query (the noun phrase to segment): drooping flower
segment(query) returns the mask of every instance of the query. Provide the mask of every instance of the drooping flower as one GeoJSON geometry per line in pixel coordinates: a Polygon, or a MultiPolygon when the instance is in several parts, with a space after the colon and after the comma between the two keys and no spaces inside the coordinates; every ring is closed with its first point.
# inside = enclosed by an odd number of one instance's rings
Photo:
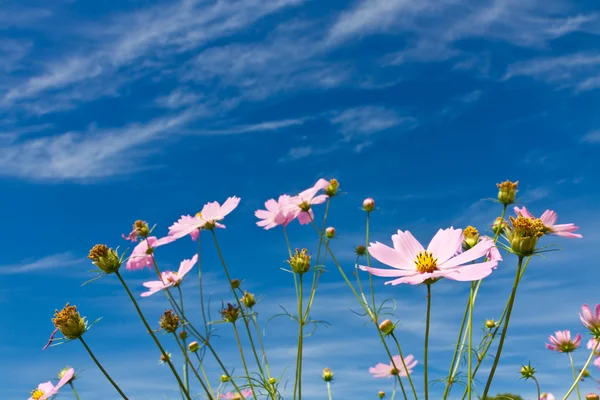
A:
{"type": "Polygon", "coordinates": [[[600,304],[596,304],[595,308],[593,312],[587,304],[582,305],[582,310],[580,314],[580,319],[584,326],[589,329],[594,337],[600,338],[600,304]]]}
{"type": "Polygon", "coordinates": [[[142,297],[147,297],[167,288],[179,285],[187,273],[191,271],[197,261],[199,255],[195,254],[190,260],[186,259],[181,262],[178,272],[167,271],[161,272],[161,280],[155,281],[151,281],[143,283],[143,286],[149,289],[148,291],[141,294],[142,297]]]}
{"type": "Polygon", "coordinates": [[[555,400],[555,397],[550,393],[542,393],[541,397],[540,395],[540,400],[555,400]]]}
{"type": "Polygon", "coordinates": [[[418,363],[412,354],[405,357],[403,364],[402,358],[398,355],[392,356],[393,363],[387,364],[379,363],[374,367],[369,368],[369,372],[376,378],[389,378],[393,376],[397,375],[401,377],[405,377],[412,373],[414,368],[418,363]],[[404,366],[405,363],[406,369],[404,366]]]}
{"type": "Polygon", "coordinates": [[[578,332],[574,339],[571,339],[571,334],[569,330],[565,330],[563,331],[558,331],[553,335],[549,336],[550,343],[546,343],[546,348],[547,348],[553,351],[564,353],[568,353],[572,352],[577,349],[580,345],[581,340],[581,336],[578,332]]]}
{"type": "Polygon", "coordinates": [[[156,248],[174,241],[175,239],[168,236],[158,239],[153,236],[147,238],[139,243],[133,250],[126,264],[126,268],[129,270],[137,270],[152,266],[153,262],[152,254],[156,248]]]}
{"type": "Polygon", "coordinates": [[[176,223],[169,227],[169,238],[178,239],[190,235],[194,241],[198,236],[200,229],[226,228],[224,224],[217,222],[222,220],[238,206],[240,198],[234,196],[229,198],[221,205],[217,202],[210,202],[203,206],[202,211],[194,216],[186,215],[182,216],[176,223]]]}
{"type": "MultiPolygon", "coordinates": [[[[572,223],[566,224],[556,224],[557,220],[557,215],[553,210],[547,210],[539,217],[545,228],[547,234],[552,234],[563,237],[568,238],[582,238],[582,235],[573,233],[580,228],[572,223]]],[[[519,214],[527,218],[535,218],[527,209],[526,207],[518,208],[520,207],[514,207],[515,213],[519,214]]]]}
{"type": "Polygon", "coordinates": [[[273,199],[271,199],[265,202],[265,210],[257,210],[254,215],[261,220],[255,223],[266,230],[273,228],[280,225],[286,226],[295,218],[293,212],[287,207],[290,203],[291,197],[288,195],[280,195],[277,201],[273,199]]]}
{"type": "Polygon", "coordinates": [[[55,387],[50,381],[44,383],[40,383],[36,389],[32,391],[29,400],[46,400],[59,393],[59,389],[69,382],[74,376],[74,370],[71,368],[65,372],[60,380],[55,387]]]}
{"type": "Polygon", "coordinates": [[[247,399],[251,397],[253,393],[251,389],[243,389],[239,392],[241,392],[241,396],[240,397],[240,393],[234,392],[230,392],[223,394],[219,395],[221,399],[240,400],[247,399]]]}
{"type": "Polygon", "coordinates": [[[479,258],[486,256],[494,245],[492,240],[484,239],[467,251],[460,252],[462,246],[463,236],[461,229],[448,228],[444,230],[440,229],[429,243],[427,250],[414,238],[410,232],[398,230],[398,234],[392,235],[393,249],[379,242],[371,243],[368,249],[369,253],[372,257],[395,269],[381,269],[364,266],[360,266],[361,269],[377,276],[398,278],[384,283],[395,285],[402,283],[419,284],[430,279],[446,278],[459,281],[473,281],[483,279],[497,266],[498,260],[491,260],[473,264],[463,265],[479,258]]]}

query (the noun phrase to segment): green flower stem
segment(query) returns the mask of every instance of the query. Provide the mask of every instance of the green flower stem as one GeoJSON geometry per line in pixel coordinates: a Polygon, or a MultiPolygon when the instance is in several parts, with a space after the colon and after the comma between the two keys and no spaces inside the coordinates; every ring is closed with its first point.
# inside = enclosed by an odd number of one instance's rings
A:
{"type": "MultiPolygon", "coordinates": [[[[411,377],[406,364],[405,360],[403,356],[399,341],[398,340],[393,331],[390,335],[393,339],[397,346],[398,352],[400,357],[402,361],[403,367],[407,374],[407,377],[415,398],[416,400],[417,398],[417,393],[411,377]]],[[[401,379],[398,379],[402,391],[405,398],[406,399],[407,397],[401,379]]],[[[395,366],[394,364],[394,366],[395,369],[400,369],[395,366]]]]}
{"type": "Polygon", "coordinates": [[[394,385],[392,393],[391,400],[394,400],[395,398],[397,386],[397,383],[395,379],[394,384],[394,385]]]}
{"type": "Polygon", "coordinates": [[[596,353],[597,350],[600,344],[600,340],[596,340],[596,344],[592,350],[584,366],[581,370],[579,374],[575,379],[574,382],[566,394],[563,398],[563,400],[566,400],[573,391],[578,385],[580,381],[591,362],[596,353]]]}
{"type": "Polygon", "coordinates": [[[121,396],[123,399],[128,400],[127,396],[125,395],[119,387],[110,376],[97,359],[81,335],[79,339],[93,360],[104,375],[121,396]]]}
{"type": "Polygon", "coordinates": [[[303,275],[299,273],[298,286],[299,290],[297,302],[298,306],[298,316],[299,328],[297,349],[296,364],[296,375],[294,385],[294,394],[293,398],[296,399],[296,392],[298,395],[298,400],[302,399],[301,398],[301,390],[302,368],[303,336],[304,319],[303,314],[303,275]]]}
{"type": "Polygon", "coordinates": [[[523,263],[523,256],[518,256],[518,264],[517,271],[515,275],[515,279],[512,290],[511,295],[508,301],[507,308],[506,318],[498,347],[490,373],[483,393],[482,398],[486,398],[492,383],[495,372],[498,365],[507,333],[511,315],[517,291],[521,276],[521,272],[523,263]]]}
{"type": "Polygon", "coordinates": [[[71,388],[76,399],[76,400],[80,400],[80,398],[72,382],[69,382],[69,384],[71,388]]]}
{"type": "Polygon", "coordinates": [[[579,386],[579,381],[577,378],[577,376],[575,368],[574,361],[572,357],[572,353],[570,352],[568,353],[572,370],[573,376],[575,380],[576,384],[576,389],[578,397],[579,400],[581,400],[581,396],[579,386]]]}
{"type": "MultiPolygon", "coordinates": [[[[372,301],[372,307],[375,318],[378,318],[376,305],[375,298],[375,294],[373,284],[373,279],[372,274],[369,273],[369,284],[371,293],[372,301]]],[[[367,214],[366,220],[365,249],[368,249],[369,244],[370,228],[370,210],[367,214]]],[[[371,263],[370,255],[368,251],[369,250],[365,250],[367,262],[367,266],[370,267],[371,263]]],[[[358,270],[357,273],[358,275],[358,270]]]]}
{"type": "Polygon", "coordinates": [[[134,306],[146,329],[153,339],[170,368],[173,374],[177,380],[180,387],[184,392],[187,399],[191,400],[189,393],[177,372],[166,352],[160,342],[157,338],[153,330],[151,329],[138,304],[127,285],[118,271],[115,273],[118,278],[125,289],[128,295],[134,306]]]}
{"type": "Polygon", "coordinates": [[[531,376],[531,379],[533,379],[536,385],[537,391],[537,399],[540,399],[541,397],[541,391],[539,383],[537,379],[533,376],[531,376]]]}
{"type": "Polygon", "coordinates": [[[209,400],[213,400],[212,390],[208,388],[200,376],[188,356],[186,349],[182,343],[179,339],[176,333],[174,331],[173,335],[178,345],[181,350],[185,360],[186,364],[188,364],[198,380],[207,395],[209,400]]]}
{"type": "Polygon", "coordinates": [[[328,397],[328,400],[332,400],[331,385],[329,381],[325,383],[327,384],[328,397]]]}
{"type": "Polygon", "coordinates": [[[473,319],[473,310],[474,292],[475,282],[471,282],[471,288],[469,298],[470,303],[469,310],[469,315],[467,327],[469,339],[468,340],[468,367],[467,384],[468,400],[471,400],[472,382],[472,337],[473,331],[472,327],[473,319]]]}
{"type": "MultiPolygon", "coordinates": [[[[206,383],[207,384],[211,394],[214,393],[213,389],[210,383],[210,381],[207,375],[203,365],[203,361],[197,351],[196,350],[195,354],[199,363],[199,367],[198,367],[202,373],[203,376],[206,383]]],[[[219,397],[218,392],[216,398],[219,399],[219,397]]]]}
{"type": "Polygon", "coordinates": [[[232,323],[236,338],[236,340],[240,354],[242,363],[247,377],[248,379],[249,385],[252,390],[255,400],[256,400],[256,392],[254,388],[250,374],[246,363],[242,346],[238,330],[235,322],[232,323]]]}
{"type": "Polygon", "coordinates": [[[427,284],[427,301],[426,324],[425,338],[424,351],[424,388],[425,400],[428,400],[429,391],[428,376],[428,356],[429,336],[430,326],[431,304],[431,284],[427,284]]]}
{"type": "Polygon", "coordinates": [[[199,233],[197,238],[198,244],[198,252],[197,250],[198,260],[197,262],[198,266],[199,290],[200,301],[202,318],[205,329],[205,335],[208,339],[209,335],[209,330],[208,321],[204,304],[203,285],[202,267],[201,248],[201,243],[200,239],[201,235],[200,236],[201,231],[199,229],[199,233]]]}
{"type": "MultiPolygon", "coordinates": [[[[252,314],[251,319],[256,330],[257,335],[257,339],[262,353],[262,357],[264,361],[268,379],[271,377],[271,374],[265,349],[264,344],[261,337],[262,336],[260,330],[256,316],[252,314]]],[[[277,400],[276,392],[272,385],[267,382],[267,389],[270,395],[273,400],[277,400]]]]}
{"type": "MultiPolygon", "coordinates": [[[[184,361],[183,368],[183,378],[186,390],[187,390],[189,394],[189,382],[188,363],[184,361]]],[[[178,285],[177,287],[179,294],[181,310],[182,314],[184,314],[184,307],[183,296],[181,288],[178,285]]],[[[186,337],[182,338],[183,344],[183,355],[187,360],[187,348],[186,337]]],[[[184,322],[182,325],[182,332],[184,332],[184,336],[187,335],[185,324],[184,322]]]]}

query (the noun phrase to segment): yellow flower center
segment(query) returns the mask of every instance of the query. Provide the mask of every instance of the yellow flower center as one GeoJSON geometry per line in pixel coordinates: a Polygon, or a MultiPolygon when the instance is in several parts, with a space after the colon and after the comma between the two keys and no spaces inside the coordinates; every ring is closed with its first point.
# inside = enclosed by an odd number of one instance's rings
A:
{"type": "Polygon", "coordinates": [[[167,279],[167,281],[172,283],[176,283],[177,281],[176,276],[177,278],[177,272],[172,272],[172,275],[169,275],[167,279]]]}
{"type": "Polygon", "coordinates": [[[41,398],[44,394],[44,392],[38,388],[31,392],[31,398],[35,400],[37,400],[41,398]]]}
{"type": "Polygon", "coordinates": [[[433,255],[431,252],[423,251],[418,253],[415,261],[416,267],[418,272],[423,273],[431,273],[437,270],[437,259],[433,257],[433,255]]]}
{"type": "Polygon", "coordinates": [[[202,214],[203,213],[199,212],[194,216],[201,218],[202,218],[202,214]]]}
{"type": "Polygon", "coordinates": [[[398,369],[392,367],[390,370],[390,375],[398,375],[399,372],[398,369]]]}

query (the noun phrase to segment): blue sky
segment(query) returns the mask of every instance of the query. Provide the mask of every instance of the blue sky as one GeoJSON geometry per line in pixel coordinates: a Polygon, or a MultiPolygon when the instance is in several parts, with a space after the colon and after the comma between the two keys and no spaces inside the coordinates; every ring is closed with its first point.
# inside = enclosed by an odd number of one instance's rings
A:
{"type": "MultiPolygon", "coordinates": [[[[0,154],[1,222],[0,301],[4,315],[0,338],[4,398],[24,398],[38,383],[52,378],[66,363],[83,371],[78,386],[83,399],[118,399],[77,343],[40,352],[52,328],[50,316],[68,300],[90,319],[104,318],[86,337],[102,361],[132,399],[178,398],[173,382],[136,318],[127,298],[112,276],[81,288],[88,276],[87,252],[95,243],[126,246],[120,236],[140,217],[156,225],[160,237],[180,215],[198,212],[204,203],[237,195],[243,200],[219,235],[231,270],[249,289],[264,297],[258,311],[263,321],[294,301],[291,278],[279,269],[287,254],[280,230],[265,232],[256,227],[253,212],[269,197],[301,191],[321,177],[338,178],[346,195],[335,200],[330,220],[339,232],[334,248],[349,270],[353,267],[352,247],[364,241],[364,214],[358,209],[364,197],[374,196],[380,209],[373,217],[372,238],[386,243],[397,229],[409,229],[424,243],[441,227],[474,225],[484,231],[499,213],[498,206],[480,199],[496,196],[495,183],[507,179],[520,180],[521,200],[536,214],[555,208],[561,221],[579,224],[583,240],[544,240],[561,245],[563,251],[533,261],[522,285],[494,391],[511,390],[534,399],[534,386],[517,378],[521,363],[537,365],[543,390],[564,393],[570,372],[567,359],[543,348],[547,335],[559,329],[581,330],[577,314],[581,303],[596,303],[599,211],[600,89],[600,15],[594,1],[527,0],[321,1],[295,0],[91,2],[58,0],[52,1],[3,1],[0,13],[0,154]]],[[[371,378],[366,370],[385,357],[371,328],[349,310],[358,306],[331,265],[315,301],[314,315],[331,323],[306,341],[305,399],[325,399],[325,387],[318,377],[324,366],[335,370],[334,398],[374,398],[378,390],[390,391],[390,383],[371,378]]],[[[434,286],[431,377],[435,380],[445,375],[469,285],[442,281],[434,286]]],[[[395,297],[404,350],[422,360],[425,297],[424,287],[381,287],[379,298],[395,297]]],[[[509,292],[515,260],[509,257],[483,285],[476,318],[498,318],[509,292]]],[[[281,317],[268,326],[266,341],[275,371],[293,366],[296,325],[281,317]]],[[[230,295],[210,241],[203,242],[213,313],[230,295]]],[[[159,261],[166,269],[193,255],[196,245],[185,239],[161,250],[159,261]]],[[[313,230],[294,225],[290,232],[294,246],[315,248],[313,230]]],[[[221,327],[218,345],[231,365],[239,363],[228,332],[221,327]]],[[[141,302],[151,321],[167,306],[159,295],[141,302]]],[[[191,279],[185,285],[189,311],[197,311],[197,284],[191,279]]],[[[150,272],[126,273],[126,278],[137,294],[150,272]]],[[[420,383],[423,371],[420,363],[414,373],[420,383]]],[[[580,363],[587,355],[574,353],[580,363]]]]}

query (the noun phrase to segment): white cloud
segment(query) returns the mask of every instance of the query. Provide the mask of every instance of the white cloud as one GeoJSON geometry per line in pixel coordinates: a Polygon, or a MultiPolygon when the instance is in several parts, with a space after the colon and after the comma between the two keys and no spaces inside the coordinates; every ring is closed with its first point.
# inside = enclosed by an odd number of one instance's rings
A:
{"type": "Polygon", "coordinates": [[[182,88],[177,88],[169,93],[167,96],[158,97],[155,101],[158,106],[170,109],[176,109],[191,105],[197,102],[201,97],[201,96],[193,92],[188,89],[182,88]]]}
{"type": "Polygon", "coordinates": [[[23,260],[21,263],[8,265],[0,265],[0,275],[22,274],[40,272],[48,270],[53,270],[70,266],[83,263],[83,259],[77,258],[70,252],[55,254],[36,259],[23,260]]]}
{"type": "Polygon", "coordinates": [[[296,119],[289,119],[263,122],[255,124],[238,126],[234,126],[230,128],[206,130],[189,130],[185,132],[186,134],[207,135],[233,135],[247,133],[275,131],[294,126],[302,125],[306,122],[307,118],[298,118],[296,119]]]}
{"type": "Polygon", "coordinates": [[[581,141],[583,142],[592,143],[600,143],[600,130],[594,130],[592,131],[591,131],[582,137],[581,141]]]}
{"type": "Polygon", "coordinates": [[[416,127],[417,121],[411,117],[404,117],[400,115],[395,111],[387,108],[375,106],[366,106],[362,107],[351,108],[338,113],[330,119],[331,123],[338,126],[347,141],[357,136],[374,134],[394,127],[403,126],[408,129],[416,127]]]}

